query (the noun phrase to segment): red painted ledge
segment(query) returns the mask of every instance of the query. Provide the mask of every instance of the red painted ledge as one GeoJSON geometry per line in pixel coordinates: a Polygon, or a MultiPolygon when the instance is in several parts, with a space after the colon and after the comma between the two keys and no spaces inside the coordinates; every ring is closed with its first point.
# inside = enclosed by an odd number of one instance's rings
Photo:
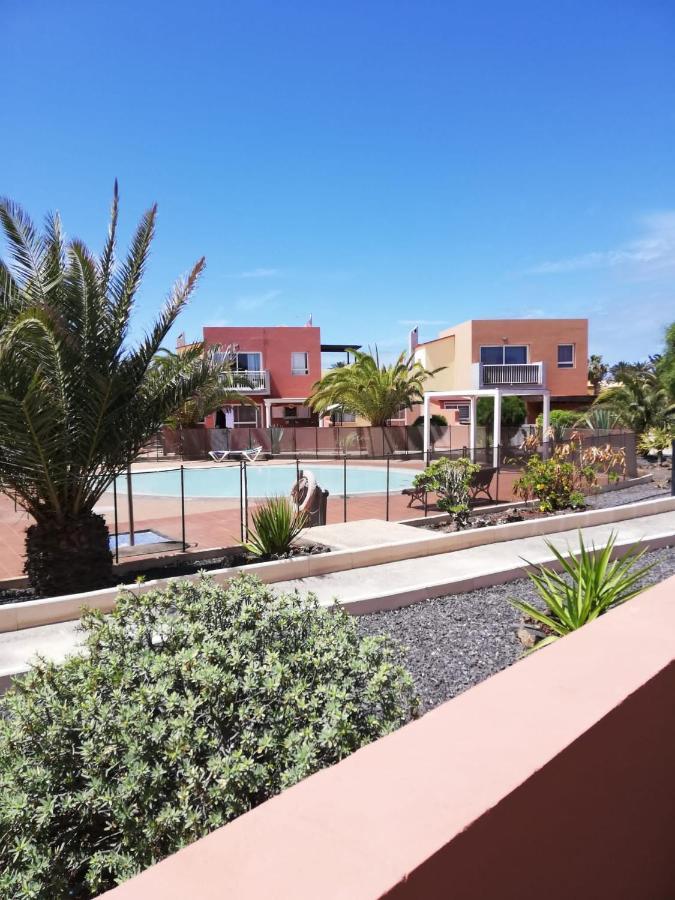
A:
{"type": "Polygon", "coordinates": [[[304,781],[105,895],[112,900],[168,900],[236,898],[240,900],[370,900],[385,896],[401,900],[449,897],[476,900],[545,897],[549,900],[669,898],[675,896],[675,586],[674,577],[553,646],[527,658],[402,729],[304,781]]]}

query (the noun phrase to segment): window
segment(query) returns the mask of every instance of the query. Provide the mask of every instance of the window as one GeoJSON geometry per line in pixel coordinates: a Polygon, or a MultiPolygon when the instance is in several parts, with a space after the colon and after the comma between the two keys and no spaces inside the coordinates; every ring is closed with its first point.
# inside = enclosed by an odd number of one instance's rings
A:
{"type": "Polygon", "coordinates": [[[258,405],[233,405],[234,423],[235,426],[246,427],[258,427],[258,405]]]}
{"type": "Polygon", "coordinates": [[[558,368],[573,368],[575,363],[574,344],[558,344],[558,368]]]}
{"type": "Polygon", "coordinates": [[[257,372],[262,370],[262,360],[260,352],[237,352],[236,354],[235,367],[236,371],[244,372],[249,371],[253,371],[257,372]]]}
{"type": "Polygon", "coordinates": [[[309,373],[308,352],[291,352],[291,370],[293,375],[306,375],[309,373]]]}
{"type": "Polygon", "coordinates": [[[450,411],[456,410],[458,414],[458,422],[461,424],[469,423],[470,419],[470,404],[450,401],[444,401],[443,408],[450,411]]]}
{"type": "Polygon", "coordinates": [[[515,345],[503,344],[505,345],[483,346],[480,350],[480,363],[486,365],[518,365],[527,363],[528,355],[528,349],[526,345],[515,345]]]}
{"type": "Polygon", "coordinates": [[[285,406],[284,409],[284,418],[297,418],[297,407],[293,406],[285,406]]]}

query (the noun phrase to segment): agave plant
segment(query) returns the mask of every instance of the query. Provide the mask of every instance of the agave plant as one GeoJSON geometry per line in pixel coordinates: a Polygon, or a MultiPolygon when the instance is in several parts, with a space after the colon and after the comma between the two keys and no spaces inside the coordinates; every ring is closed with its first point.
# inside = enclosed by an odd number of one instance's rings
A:
{"type": "Polygon", "coordinates": [[[9,252],[9,262],[0,261],[0,490],[12,494],[35,522],[26,530],[26,572],[36,590],[45,595],[95,588],[110,583],[112,570],[108,531],[103,518],[93,508],[113,479],[126,469],[146,442],[174,412],[182,407],[210,377],[213,360],[197,346],[159,366],[152,363],[167,334],[192,293],[204,267],[203,258],[174,287],[156,321],[136,347],[129,341],[129,323],[155,229],[156,206],[144,213],[125,259],[116,262],[118,191],[115,184],[109,230],[101,256],[96,256],[79,240],[65,240],[59,215],[49,215],[41,235],[21,208],[9,200],[0,200],[0,219],[9,252]]]}
{"type": "Polygon", "coordinates": [[[330,370],[321,380],[314,385],[309,404],[318,414],[323,414],[335,406],[365,419],[373,426],[384,426],[403,409],[410,409],[414,404],[422,402],[425,382],[442,369],[428,370],[412,356],[407,357],[402,353],[392,365],[380,364],[379,354],[376,347],[374,354],[353,350],[355,359],[352,364],[330,370]]]}
{"type": "Polygon", "coordinates": [[[586,428],[599,431],[608,431],[620,428],[622,427],[622,421],[619,415],[610,409],[600,406],[594,406],[575,422],[576,427],[586,428]]]}
{"type": "Polygon", "coordinates": [[[612,532],[605,547],[597,551],[594,544],[588,550],[579,531],[579,553],[575,556],[571,551],[566,558],[551,542],[545,541],[561,567],[560,573],[549,567],[537,566],[528,576],[547,607],[547,612],[525,601],[510,599],[511,604],[530,618],[544,625],[551,633],[535,646],[540,648],[581,627],[614,607],[627,601],[641,592],[640,582],[653,565],[635,568],[646,551],[633,548],[611,561],[618,533],[612,532]]]}
{"type": "Polygon", "coordinates": [[[266,559],[270,559],[287,555],[294,541],[307,524],[307,515],[298,509],[288,498],[282,496],[267,499],[265,503],[255,509],[252,514],[253,529],[248,541],[244,543],[244,547],[255,556],[266,559]]]}

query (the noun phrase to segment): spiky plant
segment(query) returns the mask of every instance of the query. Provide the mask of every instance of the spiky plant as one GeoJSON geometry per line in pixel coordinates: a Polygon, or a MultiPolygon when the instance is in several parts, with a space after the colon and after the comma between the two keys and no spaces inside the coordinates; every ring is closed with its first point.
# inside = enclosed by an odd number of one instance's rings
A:
{"type": "Polygon", "coordinates": [[[94,255],[80,240],[65,240],[59,215],[48,215],[41,235],[23,210],[9,199],[0,200],[0,219],[9,252],[9,262],[0,260],[0,490],[13,495],[35,522],[27,529],[25,570],[37,592],[46,595],[96,588],[111,582],[112,564],[106,523],[93,509],[114,478],[126,469],[153,433],[200,388],[209,375],[213,360],[198,346],[160,366],[151,364],[168,332],[193,291],[205,264],[200,259],[186,278],[177,281],[155,323],[136,347],[129,340],[129,322],[155,230],[156,206],[144,213],[126,256],[119,264],[115,256],[119,194],[115,183],[109,230],[100,258],[94,255]]]}
{"type": "Polygon", "coordinates": [[[622,424],[637,433],[641,433],[653,427],[662,427],[672,418],[675,411],[671,402],[668,392],[654,372],[627,372],[622,375],[620,383],[608,387],[600,393],[592,408],[605,408],[614,413],[622,424]]]}
{"type": "Polygon", "coordinates": [[[243,546],[252,554],[263,559],[270,559],[284,556],[290,552],[294,541],[306,526],[308,521],[306,513],[297,509],[293,502],[285,496],[269,498],[252,512],[253,529],[248,541],[243,546]]]}
{"type": "Polygon", "coordinates": [[[313,388],[309,401],[310,406],[321,416],[334,406],[367,420],[373,426],[385,426],[401,410],[411,408],[422,401],[427,380],[442,369],[428,370],[412,356],[406,357],[403,352],[394,363],[389,365],[380,362],[377,347],[374,354],[354,350],[354,362],[349,365],[330,370],[313,388]]]}

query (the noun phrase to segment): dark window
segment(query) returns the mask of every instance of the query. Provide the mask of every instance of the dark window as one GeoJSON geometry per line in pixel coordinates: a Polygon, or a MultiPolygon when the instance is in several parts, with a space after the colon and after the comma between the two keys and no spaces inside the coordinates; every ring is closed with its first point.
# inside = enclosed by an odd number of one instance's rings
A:
{"type": "Polygon", "coordinates": [[[507,345],[485,346],[481,347],[480,356],[480,363],[490,365],[499,365],[508,364],[515,365],[527,363],[528,354],[526,345],[507,345]]]}
{"type": "Polygon", "coordinates": [[[527,346],[506,345],[504,348],[504,360],[506,364],[514,364],[518,365],[527,363],[527,346]]]}
{"type": "Polygon", "coordinates": [[[558,368],[574,368],[574,344],[560,344],[558,347],[558,368]]]}

